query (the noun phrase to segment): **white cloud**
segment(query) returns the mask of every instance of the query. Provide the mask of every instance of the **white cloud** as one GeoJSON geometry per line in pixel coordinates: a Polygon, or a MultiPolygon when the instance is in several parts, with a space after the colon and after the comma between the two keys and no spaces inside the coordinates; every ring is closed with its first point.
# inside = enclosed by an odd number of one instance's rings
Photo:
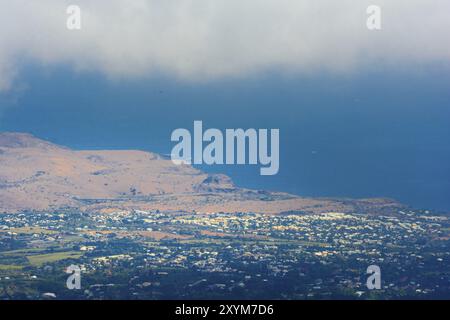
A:
{"type": "Polygon", "coordinates": [[[319,71],[346,72],[369,65],[389,66],[399,64],[412,65],[434,63],[450,63],[450,2],[446,0],[204,0],[113,0],[103,1],[81,0],[64,1],[58,0],[0,0],[1,11],[0,24],[0,90],[9,89],[24,60],[47,65],[68,64],[75,69],[101,72],[110,77],[135,77],[160,72],[188,81],[200,81],[223,77],[240,77],[260,71],[276,69],[285,72],[314,72],[319,71]],[[82,10],[82,31],[70,31],[66,29],[66,9],[69,4],[79,5],[82,10]],[[366,27],[366,9],[371,3],[382,7],[382,31],[369,31],[366,27]]]}

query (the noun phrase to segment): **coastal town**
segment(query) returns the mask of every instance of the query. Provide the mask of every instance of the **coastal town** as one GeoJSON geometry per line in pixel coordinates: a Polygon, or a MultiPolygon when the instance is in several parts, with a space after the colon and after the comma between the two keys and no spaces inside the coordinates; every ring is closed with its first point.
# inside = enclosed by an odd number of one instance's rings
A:
{"type": "Polygon", "coordinates": [[[277,215],[242,213],[214,213],[125,210],[112,212],[83,212],[68,209],[55,212],[28,212],[0,215],[0,299],[176,299],[181,298],[216,299],[322,299],[333,298],[356,299],[419,298],[450,298],[450,217],[423,210],[405,210],[389,215],[358,214],[332,212],[320,214],[289,213],[277,215]],[[381,268],[381,289],[369,290],[366,285],[367,269],[371,264],[381,268]],[[67,268],[72,265],[79,266],[81,288],[71,290],[66,286],[67,268]]]}

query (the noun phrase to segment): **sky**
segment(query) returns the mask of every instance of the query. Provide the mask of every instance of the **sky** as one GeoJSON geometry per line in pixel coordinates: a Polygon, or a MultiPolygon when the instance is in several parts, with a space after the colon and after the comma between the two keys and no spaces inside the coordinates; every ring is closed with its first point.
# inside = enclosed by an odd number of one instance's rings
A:
{"type": "Polygon", "coordinates": [[[224,77],[240,78],[256,72],[274,70],[290,73],[314,73],[324,71],[347,73],[375,64],[390,67],[400,63],[415,66],[435,62],[449,62],[450,52],[448,33],[450,26],[450,3],[446,0],[375,0],[312,0],[174,0],[170,1],[148,0],[111,0],[107,2],[86,0],[44,0],[38,1],[18,0],[12,1],[0,0],[1,11],[0,28],[0,89],[9,90],[19,83],[24,60],[47,66],[66,65],[79,72],[99,72],[111,79],[130,78],[160,73],[185,81],[202,82],[224,77]],[[382,31],[372,32],[367,29],[367,7],[374,4],[381,8],[382,31]],[[67,6],[76,4],[81,10],[81,29],[75,31],[66,29],[67,6]]]}
{"type": "Polygon", "coordinates": [[[206,171],[228,173],[239,186],[285,191],[301,195],[325,197],[391,197],[416,207],[450,211],[450,147],[448,143],[450,110],[450,2],[443,0],[349,1],[250,0],[146,1],[54,1],[53,0],[0,2],[0,131],[24,131],[77,149],[130,148],[169,153],[171,149],[170,134],[176,128],[192,128],[193,120],[202,120],[205,127],[225,128],[280,128],[280,172],[276,176],[260,177],[258,166],[224,166],[200,167],[206,171]],[[82,30],[66,30],[66,8],[71,3],[81,7],[82,30]],[[382,10],[381,30],[371,31],[366,28],[366,7],[376,3],[382,10]]]}

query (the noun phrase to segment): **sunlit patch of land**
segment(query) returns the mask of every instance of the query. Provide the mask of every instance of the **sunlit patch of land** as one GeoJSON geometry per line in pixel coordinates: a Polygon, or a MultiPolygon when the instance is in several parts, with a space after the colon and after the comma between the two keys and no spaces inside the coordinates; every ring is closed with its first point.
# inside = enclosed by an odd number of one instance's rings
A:
{"type": "Polygon", "coordinates": [[[4,230],[0,230],[0,233],[5,233],[7,232],[19,234],[56,234],[57,232],[55,231],[42,228],[38,227],[19,227],[17,228],[12,228],[4,230]]]}
{"type": "Polygon", "coordinates": [[[57,252],[55,253],[43,254],[27,256],[27,258],[30,264],[34,266],[40,266],[49,263],[67,259],[76,259],[80,258],[83,254],[79,252],[73,251],[70,251],[66,252],[57,252]]]}

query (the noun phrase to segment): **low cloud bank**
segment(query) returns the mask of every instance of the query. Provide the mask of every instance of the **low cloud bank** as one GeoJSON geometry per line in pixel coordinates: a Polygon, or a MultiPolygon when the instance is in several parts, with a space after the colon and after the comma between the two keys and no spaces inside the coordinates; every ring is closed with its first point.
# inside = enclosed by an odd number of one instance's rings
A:
{"type": "Polygon", "coordinates": [[[77,71],[99,72],[110,78],[137,77],[160,73],[186,81],[204,81],[226,77],[242,77],[259,71],[274,70],[291,73],[332,72],[351,72],[355,69],[374,64],[384,67],[401,64],[414,67],[419,64],[440,63],[448,64],[450,60],[450,2],[446,0],[313,0],[207,0],[135,1],[115,0],[104,1],[76,0],[67,1],[55,0],[30,1],[26,0],[0,0],[0,91],[12,89],[19,77],[23,61],[29,61],[46,66],[68,65],[77,71]],[[370,31],[366,28],[367,7],[373,3],[381,7],[382,30],[370,31]],[[81,9],[81,30],[67,30],[66,23],[68,16],[66,10],[69,5],[78,5],[81,9]]]}

